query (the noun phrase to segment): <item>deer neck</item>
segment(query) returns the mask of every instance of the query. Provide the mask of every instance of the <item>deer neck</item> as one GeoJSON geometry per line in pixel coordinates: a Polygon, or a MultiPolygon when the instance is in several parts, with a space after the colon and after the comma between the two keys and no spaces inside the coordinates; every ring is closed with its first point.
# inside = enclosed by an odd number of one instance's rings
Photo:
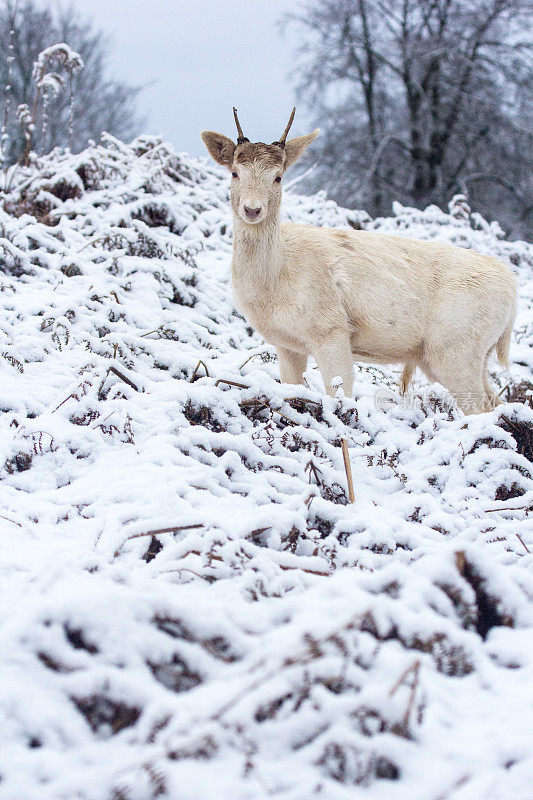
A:
{"type": "Polygon", "coordinates": [[[234,214],[234,228],[232,270],[234,288],[243,299],[253,299],[258,302],[263,291],[267,293],[277,279],[282,268],[281,226],[279,213],[256,225],[249,225],[234,214]]]}

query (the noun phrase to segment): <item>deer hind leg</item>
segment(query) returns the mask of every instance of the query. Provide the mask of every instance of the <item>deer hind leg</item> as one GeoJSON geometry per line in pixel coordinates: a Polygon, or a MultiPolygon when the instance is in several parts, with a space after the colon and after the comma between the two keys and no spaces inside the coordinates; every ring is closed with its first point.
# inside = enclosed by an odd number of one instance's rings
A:
{"type": "Polygon", "coordinates": [[[426,353],[421,367],[430,380],[437,381],[443,385],[454,397],[460,409],[466,414],[482,413],[491,410],[494,406],[492,396],[494,395],[486,379],[486,356],[477,356],[470,351],[466,352],[446,350],[448,351],[434,351],[429,358],[426,353]]]}
{"type": "Polygon", "coordinates": [[[343,383],[343,391],[346,397],[352,397],[353,387],[353,356],[351,350],[349,334],[344,331],[335,331],[325,340],[312,351],[323,379],[326,391],[330,396],[334,396],[335,391],[332,385],[332,379],[337,376],[341,376],[343,383]]]}
{"type": "Polygon", "coordinates": [[[488,362],[492,351],[492,347],[486,355],[485,358],[482,376],[484,387],[488,402],[492,409],[503,402],[495,392],[489,377],[488,368],[488,362]]]}
{"type": "Polygon", "coordinates": [[[406,363],[403,369],[400,379],[400,385],[399,383],[400,392],[403,396],[406,393],[413,375],[416,367],[410,363],[406,363]]]}
{"type": "Polygon", "coordinates": [[[303,373],[307,366],[307,355],[303,353],[298,352],[282,347],[276,347],[278,357],[280,372],[280,378],[282,383],[293,384],[303,384],[303,373]]]}

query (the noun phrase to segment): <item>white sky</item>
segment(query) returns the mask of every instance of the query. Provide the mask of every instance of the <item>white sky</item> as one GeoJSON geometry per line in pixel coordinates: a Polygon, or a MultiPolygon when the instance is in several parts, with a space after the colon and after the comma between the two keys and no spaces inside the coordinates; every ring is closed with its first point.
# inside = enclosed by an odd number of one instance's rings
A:
{"type": "MultiPolygon", "coordinates": [[[[134,84],[149,84],[140,97],[139,106],[148,118],[147,132],[163,134],[177,149],[197,155],[206,153],[198,132],[204,128],[218,130],[232,136],[235,130],[231,106],[237,106],[244,131],[252,140],[273,141],[282,133],[295,100],[290,78],[291,54],[296,43],[294,31],[289,30],[282,37],[276,24],[281,15],[295,5],[293,0],[136,0],[74,0],[82,13],[114,38],[109,62],[115,75],[134,84]]],[[[307,132],[302,110],[297,115],[293,128],[295,135],[307,132]]]]}

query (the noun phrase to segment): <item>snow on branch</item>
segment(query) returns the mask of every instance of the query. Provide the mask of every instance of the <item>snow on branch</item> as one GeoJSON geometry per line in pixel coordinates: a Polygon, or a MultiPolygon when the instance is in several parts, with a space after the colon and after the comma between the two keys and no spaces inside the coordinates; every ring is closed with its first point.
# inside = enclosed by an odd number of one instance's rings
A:
{"type": "Polygon", "coordinates": [[[17,115],[26,140],[26,147],[21,162],[27,165],[31,149],[32,137],[35,126],[40,100],[42,95],[42,139],[44,148],[48,126],[48,106],[50,97],[57,95],[64,86],[64,82],[57,70],[62,70],[68,74],[69,100],[69,121],[68,125],[69,149],[72,149],[73,131],[73,76],[82,70],[84,64],[83,60],[79,54],[64,43],[57,43],[43,50],[34,63],[32,75],[35,82],[35,95],[31,116],[29,111],[17,115]]]}
{"type": "Polygon", "coordinates": [[[34,63],[33,72],[33,77],[37,84],[41,81],[46,71],[52,69],[63,69],[72,74],[78,72],[83,68],[84,64],[83,60],[79,54],[73,50],[65,43],[60,43],[51,46],[42,51],[34,63]]]}

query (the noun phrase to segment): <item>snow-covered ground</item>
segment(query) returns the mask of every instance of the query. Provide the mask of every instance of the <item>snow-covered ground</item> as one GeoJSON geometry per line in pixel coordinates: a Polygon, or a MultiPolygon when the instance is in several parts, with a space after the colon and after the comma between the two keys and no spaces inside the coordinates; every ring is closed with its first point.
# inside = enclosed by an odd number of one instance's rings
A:
{"type": "Polygon", "coordinates": [[[338,207],[323,195],[305,197],[286,191],[285,215],[315,225],[356,226],[427,239],[437,238],[492,254],[514,266],[521,294],[509,375],[495,371],[504,398],[521,398],[484,415],[463,417],[442,388],[418,377],[407,400],[397,396],[398,368],[356,367],[355,399],[325,398],[318,371],[309,363],[308,388],[280,385],[275,354],[233,309],[229,280],[231,233],[227,175],[206,162],[175,154],[158,139],[143,137],[128,146],[108,137],[79,155],[51,155],[16,173],[0,217],[0,547],[0,800],[260,800],[345,800],[530,800],[533,796],[533,522],[531,379],[533,370],[533,246],[511,241],[456,199],[448,216],[435,208],[419,211],[397,207],[392,218],[376,220],[338,207]],[[356,503],[349,503],[340,440],[348,441],[356,503]]]}

